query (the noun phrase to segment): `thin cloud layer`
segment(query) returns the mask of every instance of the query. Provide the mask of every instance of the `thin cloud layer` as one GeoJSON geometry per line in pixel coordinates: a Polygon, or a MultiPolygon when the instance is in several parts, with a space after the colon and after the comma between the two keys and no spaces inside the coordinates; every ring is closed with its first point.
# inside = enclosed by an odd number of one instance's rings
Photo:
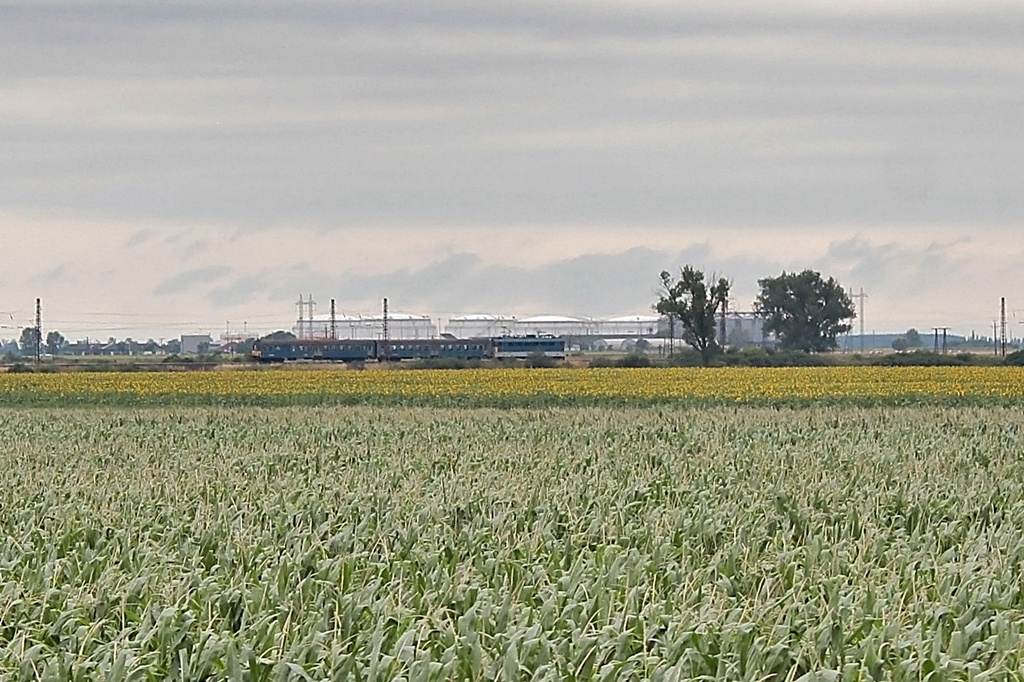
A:
{"type": "Polygon", "coordinates": [[[917,312],[938,324],[978,325],[990,318],[990,299],[1024,288],[1024,279],[1010,263],[1024,255],[1024,133],[1018,119],[1024,99],[1024,8],[1017,3],[764,3],[574,2],[213,2],[24,0],[0,6],[0,211],[5,252],[40,266],[19,277],[4,273],[5,295],[18,302],[38,296],[92,298],[59,304],[67,309],[125,309],[144,316],[154,305],[196,327],[229,317],[289,316],[298,291],[366,307],[388,292],[426,313],[464,312],[478,308],[598,314],[645,311],[658,270],[689,260],[736,278],[738,294],[752,298],[757,276],[808,266],[834,270],[851,287],[866,287],[879,320],[898,327],[917,312]]]}

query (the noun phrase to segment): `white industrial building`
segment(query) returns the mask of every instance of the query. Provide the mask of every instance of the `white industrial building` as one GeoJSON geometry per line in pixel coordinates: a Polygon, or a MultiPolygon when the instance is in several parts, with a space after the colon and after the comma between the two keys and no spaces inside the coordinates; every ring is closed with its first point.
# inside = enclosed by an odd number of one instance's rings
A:
{"type": "Polygon", "coordinates": [[[543,335],[547,334],[555,336],[588,336],[597,333],[597,324],[590,318],[563,316],[555,315],[540,315],[518,319],[515,329],[517,335],[543,335]]]}
{"type": "MultiPolygon", "coordinates": [[[[336,314],[333,322],[336,339],[382,339],[384,334],[384,320],[382,315],[355,315],[336,314]]],[[[388,336],[393,339],[429,339],[438,337],[437,326],[429,316],[396,312],[388,315],[388,336]]],[[[330,338],[332,323],[330,315],[315,315],[312,319],[298,320],[293,331],[299,338],[330,338]]]]}
{"type": "Polygon", "coordinates": [[[727,313],[725,317],[725,339],[728,346],[739,348],[753,346],[759,346],[772,345],[773,340],[765,337],[762,318],[753,313],[727,313]]]}
{"type": "MultiPolygon", "coordinates": [[[[500,314],[475,313],[449,317],[443,328],[444,334],[457,338],[472,338],[506,336],[546,335],[570,337],[642,338],[667,335],[668,327],[664,317],[650,314],[629,315],[600,319],[581,316],[553,315],[549,314],[523,317],[500,314]]],[[[441,336],[442,327],[429,316],[396,312],[388,315],[388,336],[393,339],[427,339],[441,336]]],[[[383,316],[379,314],[371,315],[353,315],[338,313],[333,318],[334,335],[340,339],[379,339],[383,337],[383,316]]],[[[293,331],[298,338],[329,338],[332,334],[332,320],[329,314],[317,314],[296,321],[293,331]]],[[[728,323],[742,330],[756,341],[760,339],[760,330],[748,329],[750,322],[745,320],[728,323]]]]}
{"type": "Polygon", "coordinates": [[[197,354],[209,349],[213,342],[212,336],[208,334],[194,334],[190,335],[181,335],[180,340],[180,352],[183,354],[197,354]]]}
{"type": "Polygon", "coordinates": [[[475,314],[451,317],[445,329],[446,333],[458,338],[482,337],[508,335],[520,336],[531,335],[548,335],[574,337],[595,336],[615,336],[630,338],[657,335],[660,317],[653,315],[635,315],[601,319],[585,317],[554,315],[542,315],[519,318],[514,316],[491,314],[475,314]]]}
{"type": "Polygon", "coordinates": [[[516,318],[512,316],[484,314],[473,314],[450,317],[445,329],[446,333],[457,338],[473,338],[502,336],[514,334],[516,326],[516,318]]]}
{"type": "Polygon", "coordinates": [[[614,336],[634,338],[646,336],[653,336],[658,334],[661,317],[656,315],[631,315],[611,318],[597,322],[597,333],[603,336],[614,336]]]}

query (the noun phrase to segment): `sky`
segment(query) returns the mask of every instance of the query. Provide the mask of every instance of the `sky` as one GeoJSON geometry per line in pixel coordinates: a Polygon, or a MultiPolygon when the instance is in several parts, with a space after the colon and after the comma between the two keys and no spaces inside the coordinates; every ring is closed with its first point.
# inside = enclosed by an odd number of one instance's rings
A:
{"type": "Polygon", "coordinates": [[[651,313],[661,272],[689,264],[733,281],[731,309],[750,310],[761,278],[811,268],[865,294],[864,330],[881,332],[949,325],[955,333],[989,333],[1005,296],[1012,337],[1024,328],[1024,3],[951,0],[738,1],[570,0],[559,2],[236,0],[0,0],[0,333],[5,339],[32,322],[35,298],[42,298],[44,325],[70,337],[169,338],[185,333],[291,328],[299,295],[314,295],[320,312],[377,313],[385,296],[394,310],[445,318],[463,313],[613,315],[651,313]]]}

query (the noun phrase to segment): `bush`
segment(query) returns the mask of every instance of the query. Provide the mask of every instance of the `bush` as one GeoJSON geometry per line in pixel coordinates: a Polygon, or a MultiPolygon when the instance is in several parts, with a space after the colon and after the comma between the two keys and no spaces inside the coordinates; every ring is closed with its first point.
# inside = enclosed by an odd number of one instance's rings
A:
{"type": "Polygon", "coordinates": [[[623,357],[617,359],[614,364],[616,367],[631,368],[648,367],[652,366],[651,360],[645,353],[634,351],[623,357]]]}
{"type": "Polygon", "coordinates": [[[527,358],[525,362],[526,366],[530,368],[550,368],[555,367],[557,363],[554,358],[549,357],[539,350],[527,358]]]}
{"type": "Polygon", "coordinates": [[[923,351],[919,350],[910,353],[890,354],[874,360],[872,364],[876,366],[960,366],[970,364],[971,357],[968,353],[955,356],[938,354],[932,351],[923,351]]]}
{"type": "Polygon", "coordinates": [[[701,354],[695,350],[686,348],[675,352],[667,358],[667,366],[680,367],[695,367],[703,365],[701,354]]]}
{"type": "Polygon", "coordinates": [[[161,362],[166,363],[190,363],[194,362],[194,358],[187,356],[181,356],[177,354],[170,354],[161,360],[161,362]]]}
{"type": "Polygon", "coordinates": [[[1009,354],[1004,358],[1004,364],[1014,366],[1024,366],[1024,350],[1020,350],[1009,354]]]}
{"type": "Polygon", "coordinates": [[[450,358],[433,358],[420,360],[402,365],[403,368],[416,369],[471,369],[483,367],[483,361],[476,359],[450,358]]]}
{"type": "Polygon", "coordinates": [[[828,356],[801,351],[765,349],[751,349],[733,353],[727,353],[722,359],[728,366],[749,367],[805,367],[828,366],[835,364],[828,356]]]}

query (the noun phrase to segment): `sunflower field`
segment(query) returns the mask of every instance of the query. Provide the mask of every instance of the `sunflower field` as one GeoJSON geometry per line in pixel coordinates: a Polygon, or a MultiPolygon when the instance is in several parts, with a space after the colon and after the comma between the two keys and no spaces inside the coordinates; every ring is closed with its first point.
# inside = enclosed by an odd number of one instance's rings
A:
{"type": "Polygon", "coordinates": [[[158,372],[88,372],[0,374],[0,405],[257,405],[356,404],[515,406],[686,403],[695,404],[817,404],[828,401],[870,404],[1018,402],[1024,397],[1024,367],[808,367],[804,368],[700,368],[503,369],[367,371],[309,369],[253,371],[158,372]]]}

